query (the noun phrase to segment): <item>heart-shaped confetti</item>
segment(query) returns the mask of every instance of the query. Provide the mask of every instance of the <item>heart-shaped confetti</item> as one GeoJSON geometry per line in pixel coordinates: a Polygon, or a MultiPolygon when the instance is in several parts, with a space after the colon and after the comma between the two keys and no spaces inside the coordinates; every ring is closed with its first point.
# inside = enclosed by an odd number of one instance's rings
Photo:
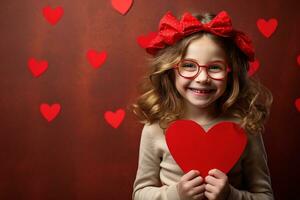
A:
{"type": "Polygon", "coordinates": [[[258,19],[257,22],[257,26],[260,32],[267,38],[268,38],[273,34],[276,29],[278,24],[277,19],[273,18],[267,21],[264,19],[258,19]]]}
{"type": "Polygon", "coordinates": [[[56,118],[59,113],[61,109],[61,108],[60,104],[57,103],[50,105],[46,103],[42,103],[40,106],[40,112],[45,119],[49,122],[56,118]]]}
{"type": "Polygon", "coordinates": [[[49,6],[45,6],[47,7],[44,7],[42,11],[43,11],[43,15],[48,22],[52,25],[56,25],[62,17],[64,13],[64,11],[62,7],[61,6],[57,6],[57,7],[53,9],[49,6]]]}
{"type": "Polygon", "coordinates": [[[34,77],[39,77],[41,75],[47,70],[48,66],[48,62],[45,60],[40,60],[40,61],[34,58],[29,58],[28,63],[28,67],[30,71],[34,77]]]}
{"type": "Polygon", "coordinates": [[[254,62],[250,62],[250,66],[248,72],[248,76],[253,76],[258,70],[260,66],[260,62],[256,59],[254,62]]]}
{"type": "Polygon", "coordinates": [[[114,128],[118,128],[119,126],[122,122],[125,116],[125,111],[122,109],[118,109],[116,112],[108,111],[105,112],[104,117],[108,124],[109,124],[114,128]]]}
{"type": "Polygon", "coordinates": [[[148,33],[148,34],[144,36],[145,35],[138,36],[137,41],[137,42],[142,48],[146,48],[151,40],[155,38],[157,36],[157,32],[152,32],[148,33]]]}
{"type": "Polygon", "coordinates": [[[170,124],[166,131],[166,142],[171,154],[176,162],[186,174],[189,170],[199,170],[202,177],[205,177],[208,173],[208,171],[214,168],[218,169],[225,173],[229,172],[230,170],[240,158],[247,144],[247,137],[245,131],[237,124],[230,122],[221,122],[215,125],[206,132],[202,127],[195,122],[190,120],[178,120],[170,124]]]}
{"type": "Polygon", "coordinates": [[[295,105],[298,111],[300,112],[300,98],[297,98],[295,101],[295,105]]]}
{"type": "Polygon", "coordinates": [[[120,14],[125,15],[128,11],[132,5],[133,1],[134,0],[111,0],[111,3],[114,9],[118,11],[120,14]]]}
{"type": "Polygon", "coordinates": [[[92,49],[90,49],[87,53],[86,55],[88,60],[88,61],[92,67],[96,69],[100,67],[105,61],[107,57],[107,53],[104,51],[98,53],[96,50],[92,49]]]}

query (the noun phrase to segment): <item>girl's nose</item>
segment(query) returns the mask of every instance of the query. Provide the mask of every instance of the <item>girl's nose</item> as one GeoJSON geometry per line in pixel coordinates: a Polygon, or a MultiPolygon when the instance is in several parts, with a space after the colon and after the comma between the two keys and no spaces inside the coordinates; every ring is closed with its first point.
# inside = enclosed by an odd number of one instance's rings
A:
{"type": "Polygon", "coordinates": [[[198,75],[199,76],[196,76],[194,80],[197,82],[208,82],[208,81],[210,77],[209,77],[207,72],[206,69],[202,68],[201,70],[200,68],[200,71],[198,75]]]}

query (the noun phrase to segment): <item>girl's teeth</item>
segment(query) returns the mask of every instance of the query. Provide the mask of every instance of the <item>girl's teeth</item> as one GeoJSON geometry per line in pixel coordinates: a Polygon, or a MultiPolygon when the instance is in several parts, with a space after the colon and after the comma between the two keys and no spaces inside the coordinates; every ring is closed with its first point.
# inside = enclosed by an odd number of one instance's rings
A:
{"type": "Polygon", "coordinates": [[[212,91],[210,90],[203,90],[191,89],[193,91],[199,93],[210,93],[212,91]]]}

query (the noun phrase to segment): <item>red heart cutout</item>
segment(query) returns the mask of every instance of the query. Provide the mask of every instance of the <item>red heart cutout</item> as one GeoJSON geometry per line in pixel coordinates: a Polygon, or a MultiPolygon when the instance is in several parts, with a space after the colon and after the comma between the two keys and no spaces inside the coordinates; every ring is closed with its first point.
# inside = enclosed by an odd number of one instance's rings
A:
{"type": "Polygon", "coordinates": [[[125,111],[122,109],[118,109],[115,113],[110,111],[106,111],[104,115],[106,121],[114,128],[118,128],[121,123],[123,120],[125,116],[125,111]]]}
{"type": "Polygon", "coordinates": [[[295,105],[298,111],[300,112],[300,98],[299,98],[295,100],[295,105]]]}
{"type": "Polygon", "coordinates": [[[113,8],[123,15],[125,15],[127,13],[133,2],[133,0],[111,0],[111,1],[113,8]]]}
{"type": "Polygon", "coordinates": [[[260,66],[260,62],[258,60],[254,60],[256,61],[250,63],[250,66],[248,72],[248,76],[251,76],[255,74],[259,68],[260,66]]]}
{"type": "Polygon", "coordinates": [[[297,62],[299,66],[300,64],[300,55],[297,56],[297,62]]]}
{"type": "Polygon", "coordinates": [[[48,62],[45,60],[43,60],[39,61],[34,58],[30,58],[28,61],[28,67],[31,72],[32,73],[34,77],[38,77],[46,71],[48,67],[48,62]]]}
{"type": "Polygon", "coordinates": [[[151,40],[153,39],[157,36],[157,32],[151,32],[146,35],[144,37],[143,35],[139,36],[138,35],[137,42],[142,48],[146,48],[151,40]]]}
{"type": "Polygon", "coordinates": [[[49,6],[47,6],[43,8],[43,14],[45,18],[51,25],[55,25],[60,20],[64,13],[64,11],[62,7],[60,6],[58,6],[54,9],[53,9],[49,6]]]}
{"type": "Polygon", "coordinates": [[[261,19],[257,20],[257,26],[260,32],[267,38],[268,38],[273,34],[277,27],[278,23],[276,19],[274,18],[271,19],[267,21],[265,19],[261,19]]]}
{"type": "Polygon", "coordinates": [[[189,172],[191,170],[199,170],[203,178],[208,175],[209,170],[216,168],[227,174],[241,156],[247,143],[247,136],[243,129],[238,126],[240,125],[230,122],[222,122],[215,125],[206,133],[204,129],[194,121],[188,120],[178,120],[170,124],[166,131],[166,142],[172,156],[177,163],[185,173],[189,172]]]}
{"type": "Polygon", "coordinates": [[[59,113],[61,109],[61,108],[60,104],[52,104],[51,106],[45,103],[42,103],[40,106],[40,111],[43,117],[49,122],[56,118],[59,113]]]}
{"type": "Polygon", "coordinates": [[[90,49],[87,53],[86,55],[89,62],[95,69],[99,68],[105,61],[107,57],[107,53],[105,51],[99,52],[101,53],[97,53],[97,51],[92,49],[90,49]]]}

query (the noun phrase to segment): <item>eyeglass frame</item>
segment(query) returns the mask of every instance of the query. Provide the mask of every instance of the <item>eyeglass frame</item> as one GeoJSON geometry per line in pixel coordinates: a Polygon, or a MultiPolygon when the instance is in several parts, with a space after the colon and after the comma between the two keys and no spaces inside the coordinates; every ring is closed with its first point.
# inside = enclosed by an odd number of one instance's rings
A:
{"type": "Polygon", "coordinates": [[[208,63],[208,64],[203,65],[197,64],[199,63],[192,59],[184,59],[180,60],[175,66],[172,67],[177,70],[179,75],[184,78],[189,79],[195,79],[195,77],[197,77],[201,71],[201,67],[204,67],[209,78],[216,80],[224,80],[225,78],[225,77],[220,79],[214,78],[211,77],[208,72],[207,69],[208,68],[210,64],[217,63],[221,63],[225,64],[226,71],[227,75],[230,71],[231,73],[231,69],[227,63],[223,61],[213,61],[208,63]],[[190,61],[194,63],[198,67],[197,72],[194,76],[190,77],[186,77],[182,75],[179,71],[179,67],[178,65],[182,62],[184,61],[190,61]]]}

